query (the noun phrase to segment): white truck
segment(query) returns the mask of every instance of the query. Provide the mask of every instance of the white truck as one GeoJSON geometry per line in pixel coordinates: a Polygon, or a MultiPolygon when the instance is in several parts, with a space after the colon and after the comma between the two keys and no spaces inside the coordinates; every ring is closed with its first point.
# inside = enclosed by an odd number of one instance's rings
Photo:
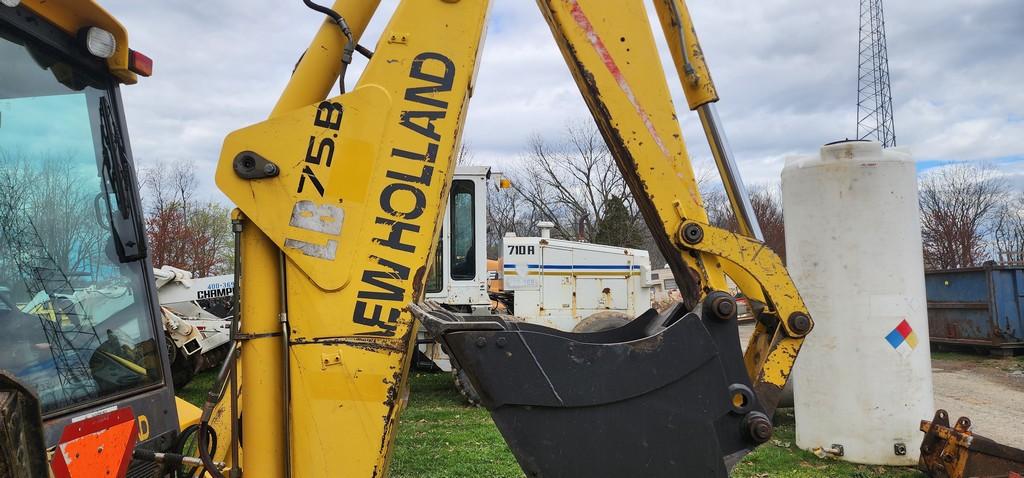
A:
{"type": "Polygon", "coordinates": [[[650,308],[652,287],[650,259],[647,251],[627,248],[554,239],[550,237],[550,223],[540,223],[542,237],[524,237],[506,236],[503,241],[502,274],[504,289],[513,293],[515,315],[531,322],[566,331],[585,332],[601,330],[622,325],[650,308]]]}
{"type": "Polygon", "coordinates": [[[154,269],[158,297],[165,332],[168,338],[168,353],[172,368],[173,381],[176,387],[183,387],[197,371],[215,365],[226,356],[230,330],[230,311],[228,302],[234,294],[234,275],[224,275],[199,278],[193,278],[190,272],[164,265],[161,269],[154,269]],[[200,306],[199,301],[221,301],[218,308],[200,306]]]}
{"type": "MultiPolygon", "coordinates": [[[[502,183],[500,176],[481,166],[459,166],[456,171],[434,263],[428,275],[425,299],[440,303],[450,311],[469,316],[488,316],[497,312],[511,315],[510,319],[536,323],[568,331],[597,331],[622,325],[650,308],[652,287],[650,258],[647,251],[550,238],[551,223],[539,223],[542,233],[541,237],[517,237],[508,234],[503,241],[499,271],[487,271],[487,196],[490,183],[502,183]],[[488,287],[496,283],[504,287],[488,287]]],[[[452,365],[440,345],[433,342],[420,331],[416,366],[452,371],[452,365]]],[[[474,400],[473,393],[456,369],[456,383],[470,401],[474,400]]]]}

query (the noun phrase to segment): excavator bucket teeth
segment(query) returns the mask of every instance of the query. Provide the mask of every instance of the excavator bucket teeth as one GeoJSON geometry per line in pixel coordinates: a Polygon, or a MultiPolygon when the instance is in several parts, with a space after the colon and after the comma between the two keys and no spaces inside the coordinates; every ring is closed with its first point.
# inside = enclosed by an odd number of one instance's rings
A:
{"type": "Polygon", "coordinates": [[[531,477],[619,477],[623,476],[674,477],[683,476],[724,477],[740,457],[771,436],[771,424],[753,393],[742,364],[734,316],[726,319],[703,319],[680,304],[660,314],[652,310],[619,328],[593,333],[569,333],[533,324],[510,321],[460,322],[451,315],[432,307],[412,305],[413,313],[445,345],[453,360],[466,372],[523,470],[531,477]]]}

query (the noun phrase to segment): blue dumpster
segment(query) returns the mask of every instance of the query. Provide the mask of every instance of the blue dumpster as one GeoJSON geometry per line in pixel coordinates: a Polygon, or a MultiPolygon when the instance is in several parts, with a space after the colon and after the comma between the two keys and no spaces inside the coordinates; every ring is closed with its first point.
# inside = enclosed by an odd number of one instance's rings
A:
{"type": "Polygon", "coordinates": [[[1013,353],[1013,349],[1024,349],[1024,325],[1022,299],[1024,292],[1024,266],[987,265],[980,267],[925,272],[930,336],[932,343],[978,346],[990,348],[996,353],[1013,353]]]}

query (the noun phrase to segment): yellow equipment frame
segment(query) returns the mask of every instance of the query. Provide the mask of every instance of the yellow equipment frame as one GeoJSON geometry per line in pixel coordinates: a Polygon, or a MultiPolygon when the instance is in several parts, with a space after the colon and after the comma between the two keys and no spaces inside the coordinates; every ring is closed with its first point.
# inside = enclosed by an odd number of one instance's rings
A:
{"type": "MultiPolygon", "coordinates": [[[[386,476],[398,416],[406,401],[408,372],[416,328],[405,304],[421,299],[446,200],[469,97],[472,91],[489,2],[485,0],[402,0],[390,20],[363,75],[352,92],[327,98],[339,75],[346,37],[334,20],[325,20],[268,120],[232,133],[225,141],[217,173],[217,185],[238,205],[243,225],[241,287],[241,389],[244,394],[245,451],[240,468],[258,477],[386,476]]],[[[811,321],[779,258],[757,240],[708,225],[642,0],[537,0],[602,133],[690,304],[712,291],[725,290],[727,273],[747,296],[765,305],[745,360],[760,402],[773,411],[811,321]]],[[[655,5],[690,106],[697,110],[718,99],[683,0],[655,0],[655,5]]],[[[333,7],[348,23],[353,41],[359,41],[380,0],[337,0],[333,7]]]]}

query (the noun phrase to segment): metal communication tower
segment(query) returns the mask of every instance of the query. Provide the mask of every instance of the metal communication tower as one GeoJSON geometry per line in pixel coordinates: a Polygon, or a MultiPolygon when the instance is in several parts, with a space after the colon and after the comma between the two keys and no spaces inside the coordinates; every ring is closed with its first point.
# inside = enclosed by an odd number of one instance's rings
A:
{"type": "Polygon", "coordinates": [[[859,59],[858,76],[857,123],[857,139],[876,139],[885,147],[895,146],[895,135],[884,20],[882,0],[860,0],[859,59]]]}

